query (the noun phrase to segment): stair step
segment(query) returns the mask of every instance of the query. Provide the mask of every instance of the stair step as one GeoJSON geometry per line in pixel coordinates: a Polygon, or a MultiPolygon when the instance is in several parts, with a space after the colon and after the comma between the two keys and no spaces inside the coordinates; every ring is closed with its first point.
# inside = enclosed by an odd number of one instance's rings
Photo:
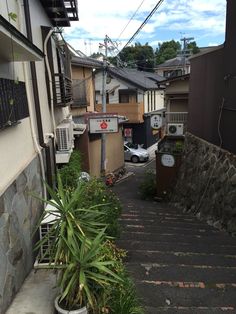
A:
{"type": "Polygon", "coordinates": [[[158,307],[165,308],[171,307],[173,309],[180,307],[192,309],[193,308],[201,308],[207,310],[211,308],[216,308],[220,309],[222,307],[236,310],[236,305],[235,290],[228,291],[223,289],[199,288],[180,288],[164,286],[158,286],[140,282],[136,282],[136,286],[137,290],[139,296],[143,301],[144,306],[148,306],[152,308],[158,307]]]}
{"type": "Polygon", "coordinates": [[[177,265],[173,264],[163,264],[151,263],[147,262],[138,264],[136,263],[127,263],[126,265],[129,272],[135,276],[136,280],[141,281],[148,281],[152,282],[159,281],[170,282],[168,281],[183,282],[183,281],[190,282],[203,282],[207,286],[213,286],[216,284],[226,283],[235,288],[236,293],[236,275],[235,277],[236,268],[230,267],[204,267],[204,265],[189,265],[181,264],[177,265]]]}
{"type": "Polygon", "coordinates": [[[175,252],[149,251],[143,249],[139,250],[133,250],[128,252],[125,261],[128,262],[144,263],[148,261],[149,263],[170,264],[178,264],[195,265],[218,266],[232,267],[236,267],[236,255],[232,256],[223,255],[217,254],[205,254],[186,252],[175,252]]]}

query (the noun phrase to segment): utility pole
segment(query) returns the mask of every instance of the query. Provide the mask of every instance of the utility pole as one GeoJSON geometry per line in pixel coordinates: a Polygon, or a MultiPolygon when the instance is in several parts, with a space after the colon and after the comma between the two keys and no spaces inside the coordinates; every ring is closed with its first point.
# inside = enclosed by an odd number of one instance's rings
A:
{"type": "Polygon", "coordinates": [[[186,59],[187,45],[190,40],[194,40],[194,38],[193,37],[189,37],[189,38],[184,37],[179,40],[183,41],[183,51],[182,49],[183,57],[184,64],[183,67],[183,74],[185,74],[186,68],[186,59]]]}
{"type": "MultiPolygon", "coordinates": [[[[104,44],[100,44],[101,46],[105,48],[105,54],[103,58],[103,69],[102,88],[102,113],[106,113],[106,90],[107,70],[107,62],[108,46],[108,42],[109,40],[107,35],[106,35],[104,40],[104,44]]],[[[101,175],[104,176],[106,171],[106,134],[102,133],[101,138],[101,175]]]]}

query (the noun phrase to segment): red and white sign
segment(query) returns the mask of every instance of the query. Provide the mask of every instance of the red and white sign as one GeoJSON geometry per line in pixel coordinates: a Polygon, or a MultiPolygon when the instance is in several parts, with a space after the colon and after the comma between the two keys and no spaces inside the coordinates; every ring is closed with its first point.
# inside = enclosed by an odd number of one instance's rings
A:
{"type": "Polygon", "coordinates": [[[132,137],[132,128],[125,128],[124,131],[124,136],[127,137],[132,137]]]}
{"type": "Polygon", "coordinates": [[[118,117],[113,117],[105,116],[103,117],[90,117],[89,120],[89,129],[90,133],[114,133],[118,132],[118,117]]]}

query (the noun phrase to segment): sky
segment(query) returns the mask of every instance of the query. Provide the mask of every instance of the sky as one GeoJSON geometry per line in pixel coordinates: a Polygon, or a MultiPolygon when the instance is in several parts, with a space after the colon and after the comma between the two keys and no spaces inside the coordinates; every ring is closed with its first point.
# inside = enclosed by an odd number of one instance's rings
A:
{"type": "MultiPolygon", "coordinates": [[[[104,43],[105,36],[108,35],[120,51],[136,31],[158,2],[158,0],[89,0],[78,0],[79,21],[75,22],[71,22],[71,27],[64,28],[64,37],[73,48],[81,51],[87,55],[97,52],[104,52],[104,49],[99,49],[99,43],[104,43]]],[[[164,41],[175,40],[179,40],[184,37],[193,37],[199,47],[215,46],[224,42],[225,30],[226,0],[164,0],[155,13],[131,44],[138,42],[142,44],[148,43],[154,48],[164,41]]],[[[115,55],[115,49],[113,53],[110,49],[110,55],[115,55]]]]}

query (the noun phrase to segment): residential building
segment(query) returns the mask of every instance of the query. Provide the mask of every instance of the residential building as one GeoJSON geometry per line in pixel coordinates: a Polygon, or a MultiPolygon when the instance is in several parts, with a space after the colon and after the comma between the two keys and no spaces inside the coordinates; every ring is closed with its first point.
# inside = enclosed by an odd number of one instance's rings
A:
{"type": "Polygon", "coordinates": [[[15,294],[20,288],[25,278],[32,268],[35,258],[33,248],[35,240],[32,235],[42,210],[42,204],[31,196],[31,192],[46,197],[45,188],[41,180],[46,180],[52,187],[55,176],[55,160],[56,150],[60,149],[60,139],[57,133],[57,127],[62,121],[69,123],[70,117],[70,110],[68,106],[72,101],[69,57],[66,44],[59,38],[58,27],[70,26],[70,21],[78,19],[77,6],[77,1],[57,1],[52,7],[49,1],[8,0],[0,2],[0,147],[1,151],[0,158],[0,258],[1,262],[0,271],[0,313],[5,311],[15,294]]]}
{"type": "MultiPolygon", "coordinates": [[[[124,123],[124,135],[125,139],[137,144],[143,144],[145,148],[150,146],[156,142],[158,138],[158,133],[156,130],[154,133],[150,125],[150,115],[147,114],[163,108],[164,108],[164,90],[158,85],[164,78],[153,73],[139,71],[132,69],[112,67],[110,65],[107,70],[106,93],[106,111],[112,113],[116,113],[127,118],[129,121],[124,123]]],[[[96,100],[96,110],[101,113],[102,107],[102,72],[97,72],[95,78],[96,100]]]]}
{"type": "Polygon", "coordinates": [[[190,73],[190,63],[188,59],[182,56],[177,56],[177,57],[170,59],[161,64],[160,64],[156,67],[155,72],[159,75],[165,77],[166,79],[175,77],[190,73]]]}
{"type": "MultiPolygon", "coordinates": [[[[101,163],[102,153],[101,134],[92,134],[89,129],[89,120],[101,116],[95,113],[95,93],[94,70],[102,68],[103,64],[102,62],[92,58],[73,56],[72,61],[73,96],[72,112],[74,124],[81,129],[81,133],[80,137],[75,139],[75,148],[82,152],[83,170],[92,175],[99,177],[101,174],[101,163]]],[[[105,154],[106,164],[106,173],[119,171],[124,165],[123,136],[122,132],[123,128],[123,120],[118,117],[118,132],[106,134],[105,154]]],[[[117,116],[112,113],[104,116],[117,116]]]]}
{"type": "Polygon", "coordinates": [[[167,124],[172,123],[170,124],[177,123],[184,123],[184,129],[186,132],[187,126],[188,107],[189,89],[189,82],[190,74],[186,74],[180,76],[172,77],[160,83],[165,86],[165,107],[166,111],[165,115],[167,124]]]}

